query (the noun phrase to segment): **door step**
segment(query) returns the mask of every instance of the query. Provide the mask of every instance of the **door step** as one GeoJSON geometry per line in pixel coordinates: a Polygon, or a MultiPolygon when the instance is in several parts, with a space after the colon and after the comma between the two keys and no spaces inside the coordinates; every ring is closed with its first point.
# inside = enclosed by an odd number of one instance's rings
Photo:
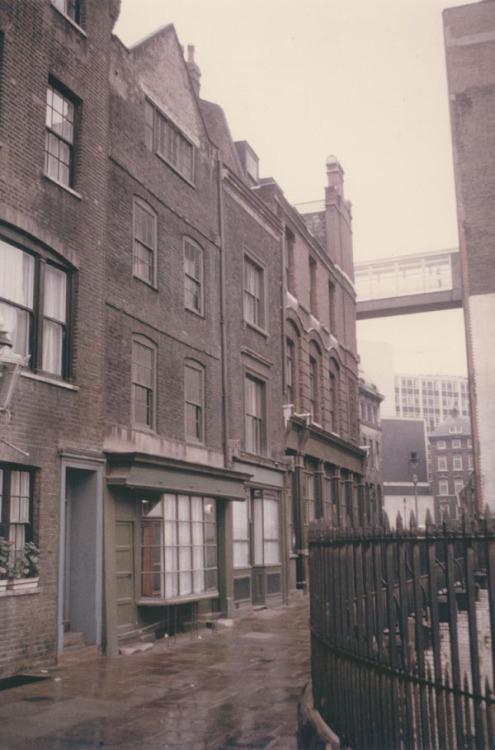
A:
{"type": "Polygon", "coordinates": [[[83,633],[69,631],[64,632],[63,647],[63,652],[58,655],[58,664],[65,665],[96,660],[101,654],[101,648],[96,645],[86,645],[83,633]]]}

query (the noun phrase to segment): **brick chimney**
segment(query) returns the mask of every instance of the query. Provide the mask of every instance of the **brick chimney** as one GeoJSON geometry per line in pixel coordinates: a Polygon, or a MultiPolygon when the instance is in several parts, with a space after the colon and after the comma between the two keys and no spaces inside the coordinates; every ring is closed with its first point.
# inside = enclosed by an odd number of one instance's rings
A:
{"type": "Polygon", "coordinates": [[[200,84],[201,72],[199,66],[195,62],[194,58],[195,50],[195,45],[188,45],[187,50],[188,57],[187,60],[187,65],[193,86],[198,99],[200,95],[200,84]]]}

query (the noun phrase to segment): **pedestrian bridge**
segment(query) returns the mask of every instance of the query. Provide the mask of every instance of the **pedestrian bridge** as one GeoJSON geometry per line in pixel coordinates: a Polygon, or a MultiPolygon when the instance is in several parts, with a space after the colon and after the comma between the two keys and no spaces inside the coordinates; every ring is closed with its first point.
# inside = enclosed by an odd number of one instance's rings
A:
{"type": "Polygon", "coordinates": [[[461,278],[459,253],[456,249],[428,253],[355,263],[354,267],[355,285],[357,297],[357,320],[373,318],[450,309],[462,307],[461,278]]]}

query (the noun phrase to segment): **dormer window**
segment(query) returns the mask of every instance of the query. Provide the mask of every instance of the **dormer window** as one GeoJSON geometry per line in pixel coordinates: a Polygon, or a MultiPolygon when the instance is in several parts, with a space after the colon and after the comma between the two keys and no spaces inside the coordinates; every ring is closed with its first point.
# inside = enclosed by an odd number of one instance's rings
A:
{"type": "Polygon", "coordinates": [[[150,102],[146,100],[145,105],[145,144],[148,149],[158,154],[161,158],[190,183],[194,182],[194,146],[179,128],[150,102]]]}

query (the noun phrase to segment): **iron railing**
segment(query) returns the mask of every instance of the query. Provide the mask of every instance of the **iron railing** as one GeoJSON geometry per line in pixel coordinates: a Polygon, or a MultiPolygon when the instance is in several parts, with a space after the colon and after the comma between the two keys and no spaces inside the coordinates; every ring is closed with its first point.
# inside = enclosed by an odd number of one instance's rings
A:
{"type": "Polygon", "coordinates": [[[315,706],[327,724],[340,736],[343,747],[385,750],[426,748],[455,750],[495,748],[495,698],[492,691],[495,660],[495,524],[487,510],[486,518],[477,522],[466,519],[456,525],[434,527],[429,516],[424,530],[416,530],[413,517],[410,529],[404,529],[399,516],[396,530],[385,527],[340,529],[318,522],[312,525],[309,536],[313,690],[315,706]]]}

